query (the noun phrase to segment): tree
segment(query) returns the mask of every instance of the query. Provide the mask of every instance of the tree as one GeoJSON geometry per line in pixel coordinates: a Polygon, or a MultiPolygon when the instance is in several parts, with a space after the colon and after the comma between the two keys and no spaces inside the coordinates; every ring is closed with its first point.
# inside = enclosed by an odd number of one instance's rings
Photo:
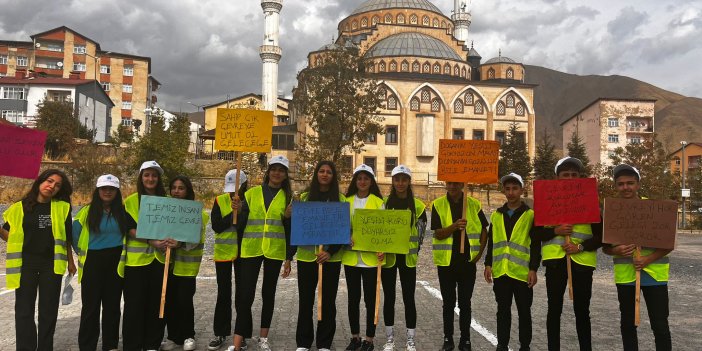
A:
{"type": "Polygon", "coordinates": [[[534,162],[534,175],[535,179],[554,179],[554,168],[559,158],[556,154],[555,150],[555,146],[552,142],[551,137],[546,129],[540,143],[536,147],[536,152],[534,162]]]}
{"type": "Polygon", "coordinates": [[[132,144],[134,140],[134,134],[127,126],[119,125],[116,131],[112,132],[111,141],[117,148],[123,143],[128,145],[132,144]]]}
{"type": "Polygon", "coordinates": [[[686,185],[691,191],[690,197],[688,202],[689,206],[689,210],[693,215],[692,226],[697,229],[702,229],[702,167],[696,167],[698,168],[691,169],[686,176],[686,185]]]}
{"type": "Polygon", "coordinates": [[[44,100],[38,104],[37,119],[37,129],[47,131],[47,137],[45,147],[46,153],[52,158],[58,158],[66,155],[74,148],[75,144],[74,138],[78,137],[81,127],[79,120],[76,118],[73,103],[69,102],[44,100]]]}
{"type": "Polygon", "coordinates": [[[570,142],[567,144],[568,156],[572,157],[577,158],[583,163],[584,171],[581,176],[588,177],[592,174],[593,170],[592,166],[590,165],[590,161],[582,139],[577,132],[578,131],[573,131],[570,142]]]}
{"type": "Polygon", "coordinates": [[[498,171],[500,177],[512,172],[516,173],[523,177],[525,180],[529,178],[532,170],[531,162],[528,152],[524,134],[519,132],[519,125],[515,122],[510,124],[507,136],[503,145],[500,151],[500,157],[498,171]]]}
{"type": "Polygon", "coordinates": [[[293,106],[295,113],[302,117],[311,131],[302,137],[297,146],[298,172],[303,176],[309,175],[318,160],[332,160],[342,169],[343,163],[339,162],[345,154],[361,152],[369,135],[382,134],[383,130],[381,123],[385,118],[376,114],[381,106],[378,83],[364,75],[363,58],[359,56],[358,49],[339,48],[325,51],[318,65],[306,68],[298,76],[298,86],[294,92],[293,106]]]}

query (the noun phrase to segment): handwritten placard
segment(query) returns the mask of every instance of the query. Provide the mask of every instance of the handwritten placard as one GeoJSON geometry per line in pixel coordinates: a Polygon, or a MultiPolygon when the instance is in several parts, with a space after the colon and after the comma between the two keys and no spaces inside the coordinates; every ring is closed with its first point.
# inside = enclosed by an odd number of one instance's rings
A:
{"type": "Polygon", "coordinates": [[[438,181],[458,182],[478,184],[490,184],[497,183],[498,179],[499,145],[498,141],[470,140],[462,140],[440,139],[439,144],[438,169],[438,181]]]}
{"type": "Polygon", "coordinates": [[[35,130],[0,124],[0,166],[0,175],[30,179],[36,178],[39,172],[47,134],[45,131],[35,130]]]}
{"type": "Polygon", "coordinates": [[[139,217],[136,234],[137,238],[160,240],[170,238],[183,242],[194,243],[199,243],[201,238],[201,232],[203,223],[202,214],[203,204],[196,201],[163,197],[142,195],[140,200],[139,217]]]}
{"type": "Polygon", "coordinates": [[[535,180],[533,184],[534,190],[534,203],[535,225],[540,226],[568,224],[596,223],[600,222],[600,216],[597,183],[595,178],[579,178],[577,179],[547,180],[535,180]]]}
{"type": "Polygon", "coordinates": [[[267,111],[244,109],[227,109],[219,108],[217,111],[217,118],[215,134],[215,147],[219,150],[251,152],[271,152],[272,140],[273,112],[267,111]]]}
{"type": "Polygon", "coordinates": [[[296,246],[309,245],[349,244],[351,230],[349,204],[348,202],[313,202],[294,202],[292,209],[291,244],[296,246]]]}
{"type": "Polygon", "coordinates": [[[411,229],[410,225],[411,221],[411,212],[407,210],[358,209],[356,209],[353,216],[352,223],[353,232],[352,237],[354,250],[363,251],[405,254],[409,254],[409,240],[411,229]]]}
{"type": "Polygon", "coordinates": [[[677,229],[677,216],[678,206],[677,202],[668,200],[651,200],[606,198],[604,204],[603,233],[603,242],[611,244],[633,244],[645,247],[668,249],[674,249],[677,229]]]}

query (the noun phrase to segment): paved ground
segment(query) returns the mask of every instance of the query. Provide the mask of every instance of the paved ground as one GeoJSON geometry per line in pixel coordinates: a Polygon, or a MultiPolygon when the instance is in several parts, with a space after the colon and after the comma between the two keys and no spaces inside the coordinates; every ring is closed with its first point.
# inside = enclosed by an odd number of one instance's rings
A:
{"type": "MultiPolygon", "coordinates": [[[[669,288],[671,313],[670,318],[674,350],[699,350],[702,306],[699,297],[702,293],[702,235],[678,234],[678,247],[671,256],[671,279],[669,288]]],[[[619,334],[619,313],[610,258],[601,255],[594,278],[594,295],[592,300],[593,342],[595,350],[621,350],[621,342],[619,334]]],[[[441,303],[436,269],[432,264],[430,251],[426,249],[428,238],[420,254],[416,299],[418,307],[417,350],[439,350],[442,339],[441,303]]],[[[274,351],[295,350],[295,329],[297,312],[296,281],[296,272],[293,265],[293,273],[289,279],[279,280],[276,307],[270,339],[274,351]]],[[[475,350],[494,350],[496,325],[495,320],[496,305],[491,287],[481,277],[483,268],[481,263],[478,268],[478,279],[473,297],[473,326],[471,337],[475,350]]],[[[210,257],[206,257],[199,276],[196,297],[196,325],[198,350],[206,350],[206,343],[212,335],[211,327],[216,293],[216,284],[213,264],[210,257]]],[[[14,292],[5,290],[4,271],[6,243],[0,242],[0,324],[5,327],[0,334],[0,350],[15,350],[14,309],[14,292]]],[[[79,350],[76,346],[80,312],[80,292],[78,288],[72,305],[60,307],[55,340],[55,350],[79,350]]],[[[546,350],[546,294],[542,268],[539,273],[539,282],[535,288],[532,315],[534,326],[532,350],[546,350]]],[[[346,286],[342,277],[337,299],[338,313],[338,326],[334,344],[335,350],[343,350],[350,336],[346,308],[346,286]]],[[[564,307],[562,338],[564,350],[578,350],[571,303],[567,302],[564,307]]],[[[644,303],[642,305],[642,323],[639,329],[640,350],[654,350],[653,339],[644,303]]],[[[397,345],[403,345],[405,339],[402,300],[398,295],[396,333],[397,345]]],[[[516,308],[513,306],[512,349],[518,350],[516,315],[516,308]]],[[[377,334],[376,349],[382,349],[384,330],[381,316],[377,334]]],[[[259,323],[260,299],[255,302],[254,326],[259,323]]],[[[456,314],[455,325],[458,330],[458,319],[456,314]]],[[[206,249],[211,252],[211,242],[206,249]]]]}

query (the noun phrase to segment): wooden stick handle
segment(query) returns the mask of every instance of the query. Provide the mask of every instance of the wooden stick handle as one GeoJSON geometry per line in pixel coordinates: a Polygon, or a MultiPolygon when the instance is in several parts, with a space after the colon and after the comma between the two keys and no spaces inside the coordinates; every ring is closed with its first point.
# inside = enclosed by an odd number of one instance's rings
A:
{"type": "Polygon", "coordinates": [[[379,315],[380,293],[381,279],[382,261],[379,260],[377,268],[377,278],[376,282],[375,301],[375,308],[374,325],[378,325],[379,315]]]}
{"type": "MultiPolygon", "coordinates": [[[[318,321],[322,321],[322,292],[323,270],[323,264],[321,263],[319,264],[318,265],[318,273],[317,292],[318,296],[317,303],[317,309],[318,321]]],[[[323,251],[323,245],[319,245],[319,252],[323,251]]]]}
{"type": "MultiPolygon", "coordinates": [[[[236,167],[237,171],[235,180],[236,192],[235,199],[239,198],[238,194],[240,185],[239,182],[240,182],[241,166],[241,158],[242,152],[238,150],[237,155],[237,162],[236,167]]],[[[237,209],[233,209],[233,224],[236,225],[237,223],[237,209]]]]}
{"type": "MultiPolygon", "coordinates": [[[[466,217],[466,211],[467,195],[468,185],[464,184],[463,192],[462,215],[461,219],[465,219],[466,217]]],[[[461,232],[461,236],[460,251],[461,254],[465,253],[465,241],[466,235],[465,226],[464,228],[461,232]]]]}
{"type": "MultiPolygon", "coordinates": [[[[635,326],[639,327],[640,323],[640,292],[641,274],[641,270],[636,270],[635,296],[635,326]]],[[[635,259],[640,257],[640,247],[637,245],[634,255],[635,259]]]]}
{"type": "Polygon", "coordinates": [[[164,313],[166,294],[168,278],[169,265],[171,252],[171,248],[169,246],[166,250],[162,286],[161,298],[160,303],[159,318],[164,318],[164,313]]]}
{"type": "MultiPolygon", "coordinates": [[[[566,254],[567,265],[567,269],[568,283],[567,281],[569,292],[569,296],[571,300],[571,302],[574,298],[573,290],[572,275],[571,259],[570,254],[566,254]]],[[[570,235],[566,235],[564,240],[568,243],[570,243],[570,235]]]]}

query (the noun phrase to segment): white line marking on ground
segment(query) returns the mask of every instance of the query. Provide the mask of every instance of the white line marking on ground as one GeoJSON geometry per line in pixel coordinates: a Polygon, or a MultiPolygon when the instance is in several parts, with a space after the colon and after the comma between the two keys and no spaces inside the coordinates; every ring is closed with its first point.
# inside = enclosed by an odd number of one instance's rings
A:
{"type": "MultiPolygon", "coordinates": [[[[496,336],[487,329],[480,324],[473,318],[471,318],[471,326],[474,330],[480,334],[494,346],[497,346],[497,340],[496,336]]],[[[442,301],[441,291],[433,287],[426,281],[417,281],[418,285],[419,284],[433,296],[438,299],[442,301]]],[[[457,315],[460,315],[460,311],[457,305],[454,310],[457,315]]],[[[509,351],[513,351],[510,347],[509,351]]]]}
{"type": "Polygon", "coordinates": [[[14,292],[14,290],[6,290],[3,288],[4,289],[0,289],[0,296],[11,293],[12,292],[14,292]]]}

